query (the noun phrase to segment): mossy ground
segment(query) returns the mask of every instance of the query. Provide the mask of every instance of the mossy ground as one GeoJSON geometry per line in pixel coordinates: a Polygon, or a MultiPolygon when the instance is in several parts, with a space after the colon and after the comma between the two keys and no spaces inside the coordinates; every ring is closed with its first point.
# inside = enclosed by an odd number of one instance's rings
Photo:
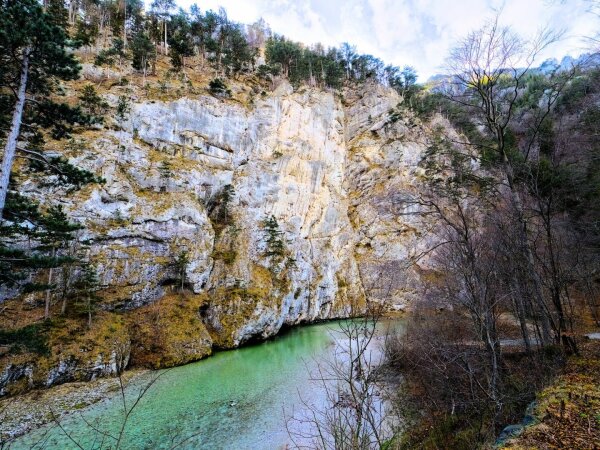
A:
{"type": "Polygon", "coordinates": [[[183,364],[200,359],[210,354],[212,341],[201,319],[199,312],[200,308],[206,301],[206,295],[171,293],[151,305],[133,311],[130,315],[130,328],[133,340],[132,357],[132,364],[152,368],[170,367],[183,364]]]}
{"type": "Polygon", "coordinates": [[[586,449],[593,450],[600,449],[600,340],[590,340],[580,345],[580,355],[569,358],[563,374],[557,377],[554,382],[538,394],[535,415],[540,422],[529,427],[518,437],[509,441],[501,448],[506,450],[545,449],[586,449]]]}
{"type": "MultiPolygon", "coordinates": [[[[7,345],[0,348],[0,368],[9,365],[33,365],[33,382],[37,385],[42,385],[50,370],[58,365],[59,361],[76,360],[78,368],[83,368],[99,360],[108,363],[114,352],[131,350],[131,366],[154,368],[175,366],[200,359],[211,353],[211,339],[200,317],[199,308],[206,300],[206,296],[172,292],[153,304],[131,311],[121,312],[99,311],[94,313],[91,327],[87,327],[87,318],[69,312],[62,316],[59,310],[54,311],[51,319],[43,321],[38,308],[27,307],[22,302],[10,301],[13,308],[24,312],[15,315],[21,319],[9,324],[4,317],[0,321],[0,328],[5,333],[11,330],[20,340],[13,345],[7,345]],[[20,343],[24,338],[31,340],[30,333],[25,333],[34,323],[39,328],[34,344],[20,343]]],[[[27,380],[11,385],[8,393],[15,394],[30,389],[27,380]]],[[[76,370],[76,374],[83,380],[89,375],[85,370],[76,370]]]]}

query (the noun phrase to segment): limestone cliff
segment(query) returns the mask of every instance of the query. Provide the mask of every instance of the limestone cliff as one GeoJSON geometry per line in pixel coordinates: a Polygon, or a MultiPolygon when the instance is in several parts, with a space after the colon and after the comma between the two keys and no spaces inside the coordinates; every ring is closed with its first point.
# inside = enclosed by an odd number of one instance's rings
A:
{"type": "MultiPolygon", "coordinates": [[[[102,287],[102,310],[88,339],[93,341],[84,352],[80,341],[60,348],[59,355],[46,358],[44,364],[23,358],[4,359],[4,371],[0,373],[0,390],[14,383],[49,385],[70,379],[109,374],[129,361],[161,366],[183,363],[208,355],[213,347],[233,347],[252,339],[273,336],[282,326],[358,314],[364,309],[367,298],[386,302],[395,309],[407,307],[419,291],[419,272],[407,268],[407,259],[425,246],[428,227],[410,215],[409,197],[419,188],[419,161],[427,146],[427,126],[395,109],[401,100],[394,91],[375,84],[337,94],[303,87],[295,91],[285,82],[271,93],[255,96],[250,104],[205,93],[166,100],[134,99],[126,121],[75,135],[63,151],[74,163],[102,176],[107,182],[70,193],[31,177],[21,180],[23,194],[61,203],[84,228],[78,239],[98,270],[102,287]],[[264,220],[272,216],[276,220],[283,249],[276,256],[269,252],[264,220]],[[185,253],[185,296],[174,294],[181,277],[175,259],[185,253]]],[[[108,92],[105,99],[114,104],[118,97],[108,92]]]]}

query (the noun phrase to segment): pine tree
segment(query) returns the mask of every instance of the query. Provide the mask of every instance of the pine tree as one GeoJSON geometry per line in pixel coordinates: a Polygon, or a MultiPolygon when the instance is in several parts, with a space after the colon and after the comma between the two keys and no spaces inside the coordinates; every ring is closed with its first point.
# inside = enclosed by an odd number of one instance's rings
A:
{"type": "Polygon", "coordinates": [[[113,4],[113,13],[111,19],[111,23],[114,36],[119,36],[124,48],[128,48],[129,38],[129,33],[132,25],[141,20],[144,5],[142,0],[119,0],[113,4]]]}
{"type": "Polygon", "coordinates": [[[94,43],[98,35],[98,26],[94,23],[83,20],[77,22],[74,38],[74,45],[78,47],[91,47],[94,43]]]}
{"type": "Polygon", "coordinates": [[[290,73],[295,65],[301,57],[302,50],[299,44],[290,41],[280,36],[275,36],[267,41],[265,53],[267,64],[281,64],[283,75],[286,77],[290,77],[290,73]]]}
{"type": "Polygon", "coordinates": [[[405,66],[401,71],[402,81],[402,88],[401,92],[404,97],[410,100],[413,95],[419,90],[416,84],[417,78],[417,72],[413,67],[409,66],[405,66]]]}
{"type": "Polygon", "coordinates": [[[262,225],[266,238],[266,248],[263,255],[269,257],[275,257],[275,259],[281,259],[285,254],[285,245],[282,238],[283,233],[280,229],[276,218],[272,215],[266,217],[263,221],[262,225]]]}
{"type": "MultiPolygon", "coordinates": [[[[56,258],[58,251],[67,247],[75,238],[74,232],[82,228],[79,224],[71,223],[63,209],[62,206],[52,206],[45,215],[41,216],[39,223],[41,230],[36,234],[40,244],[37,249],[48,253],[51,258],[56,258]]],[[[54,287],[53,283],[54,267],[48,268],[48,277],[45,301],[45,317],[47,320],[50,316],[51,297],[54,287]]]]}
{"type": "Polygon", "coordinates": [[[119,68],[122,64],[127,55],[124,48],[124,44],[123,40],[119,38],[115,38],[112,43],[112,46],[108,49],[100,51],[97,55],[94,61],[94,65],[99,66],[105,66],[112,67],[115,63],[117,59],[119,68]]]}
{"type": "Polygon", "coordinates": [[[92,265],[88,263],[84,263],[78,276],[72,287],[75,300],[75,305],[80,313],[87,315],[87,325],[90,329],[92,325],[92,317],[93,313],[96,309],[96,305],[101,298],[96,294],[100,287],[96,268],[92,265]]]}
{"type": "Polygon", "coordinates": [[[192,42],[190,23],[186,14],[181,9],[178,15],[171,17],[171,36],[168,38],[168,42],[171,47],[170,55],[173,68],[178,71],[183,69],[185,72],[185,58],[194,55],[193,40],[192,42]]]}
{"type": "Polygon", "coordinates": [[[216,52],[218,47],[215,37],[218,33],[219,23],[219,16],[213,11],[207,11],[203,17],[198,8],[192,8],[193,19],[191,22],[191,31],[193,36],[198,42],[199,52],[203,59],[206,59],[209,53],[216,52]]]}
{"type": "Polygon", "coordinates": [[[80,227],[69,222],[61,208],[51,208],[45,215],[39,208],[38,204],[17,193],[9,192],[3,214],[3,220],[0,225],[0,285],[12,288],[20,288],[27,292],[47,290],[51,287],[49,283],[39,283],[31,281],[30,277],[40,269],[51,269],[59,267],[68,262],[72,262],[72,258],[60,254],[52,249],[64,248],[72,239],[72,233],[80,227]]]}
{"type": "Polygon", "coordinates": [[[0,0],[0,75],[0,83],[14,93],[10,98],[12,116],[4,148],[2,163],[0,167],[0,218],[5,205],[11,171],[17,150],[17,146],[29,93],[48,94],[52,89],[52,78],[67,79],[77,78],[80,68],[74,57],[66,49],[68,42],[66,33],[62,27],[55,24],[55,20],[45,12],[36,0],[0,0]]]}
{"type": "Polygon", "coordinates": [[[282,270],[287,270],[295,267],[296,260],[290,256],[283,238],[284,233],[281,230],[275,216],[271,215],[266,217],[262,222],[262,229],[265,236],[265,249],[262,256],[269,258],[271,275],[275,277],[280,274],[282,270]]]}
{"type": "Polygon", "coordinates": [[[156,13],[157,16],[161,19],[162,25],[162,32],[164,49],[164,53],[168,55],[168,29],[167,24],[170,16],[170,12],[175,8],[175,4],[174,0],[154,0],[152,4],[152,8],[156,13]]]}
{"type": "Polygon", "coordinates": [[[123,122],[124,121],[127,114],[129,114],[130,110],[131,109],[130,104],[126,96],[120,96],[118,100],[116,111],[116,116],[119,122],[123,122]]]}
{"type": "Polygon", "coordinates": [[[134,69],[142,72],[144,79],[144,86],[148,68],[150,67],[150,63],[156,56],[156,48],[146,33],[142,31],[136,34],[135,35],[130,46],[132,57],[132,65],[134,69]]]}
{"type": "Polygon", "coordinates": [[[92,84],[86,84],[83,88],[79,97],[80,100],[87,113],[93,116],[104,113],[107,109],[108,105],[98,94],[95,88],[92,84]]]}
{"type": "Polygon", "coordinates": [[[58,25],[65,30],[68,24],[68,12],[65,6],[65,0],[45,0],[46,12],[53,24],[58,25]]]}
{"type": "Polygon", "coordinates": [[[252,66],[254,62],[256,51],[250,47],[240,24],[231,23],[227,30],[227,34],[225,44],[224,55],[222,61],[226,71],[226,74],[237,73],[252,66]]]}
{"type": "Polygon", "coordinates": [[[210,216],[221,228],[233,224],[233,219],[230,208],[230,204],[235,195],[235,189],[231,184],[227,184],[209,201],[207,208],[210,216]]]}
{"type": "Polygon", "coordinates": [[[344,79],[344,68],[342,60],[339,57],[339,52],[332,47],[324,58],[323,68],[324,74],[324,84],[332,88],[336,89],[341,87],[344,79]]]}
{"type": "Polygon", "coordinates": [[[347,81],[348,79],[349,81],[353,72],[353,64],[357,56],[356,51],[356,47],[345,42],[341,45],[340,52],[340,56],[342,64],[343,69],[345,73],[347,81]]]}

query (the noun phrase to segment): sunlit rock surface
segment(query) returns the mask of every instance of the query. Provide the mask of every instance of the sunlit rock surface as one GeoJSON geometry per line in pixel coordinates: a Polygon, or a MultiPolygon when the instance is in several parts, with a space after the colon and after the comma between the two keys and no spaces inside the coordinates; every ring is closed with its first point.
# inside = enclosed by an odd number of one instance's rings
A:
{"type": "MultiPolygon", "coordinates": [[[[213,347],[233,347],[248,340],[275,335],[282,326],[350,315],[364,310],[367,299],[387,303],[392,310],[409,307],[421,290],[421,277],[431,271],[424,257],[416,268],[408,269],[408,259],[424,251],[429,241],[430,225],[418,220],[411,200],[421,184],[418,164],[427,146],[427,128],[416,119],[392,111],[402,100],[393,90],[372,83],[342,94],[306,88],[295,91],[285,82],[272,93],[261,96],[250,105],[202,94],[166,102],[156,100],[134,103],[126,120],[117,127],[78,134],[65,151],[73,162],[102,176],[107,182],[72,193],[39,185],[33,178],[22,183],[24,193],[35,198],[52,198],[62,204],[86,229],[78,236],[99,272],[103,311],[126,313],[146,311],[179,286],[181,274],[176,262],[178,255],[187,254],[184,289],[199,304],[189,325],[175,319],[164,326],[163,333],[187,333],[186,328],[203,327],[178,340],[170,350],[169,364],[181,363],[208,355],[213,347]],[[264,219],[275,217],[285,249],[280,257],[269,256],[264,219]],[[227,215],[220,214],[218,200],[229,185],[234,193],[227,205],[227,215]]],[[[81,355],[77,360],[61,358],[43,379],[62,381],[81,363],[81,355]]],[[[104,350],[103,355],[89,354],[96,374],[112,373],[112,352],[104,350]]],[[[19,372],[31,377],[32,365],[14,366],[0,380],[14,378],[19,372]]]]}

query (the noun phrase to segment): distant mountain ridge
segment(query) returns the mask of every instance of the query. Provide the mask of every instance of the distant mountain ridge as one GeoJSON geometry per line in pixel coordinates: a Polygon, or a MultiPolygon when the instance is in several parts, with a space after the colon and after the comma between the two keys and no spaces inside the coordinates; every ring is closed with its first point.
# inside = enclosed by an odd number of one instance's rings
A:
{"type": "MultiPolygon", "coordinates": [[[[548,75],[554,72],[558,72],[568,70],[576,66],[589,67],[600,66],[600,53],[584,53],[576,57],[566,55],[559,61],[555,58],[550,58],[545,60],[537,67],[528,70],[532,73],[538,73],[548,75]]],[[[446,74],[437,74],[430,77],[425,83],[427,85],[436,86],[436,89],[450,80],[450,76],[446,74]]]]}

